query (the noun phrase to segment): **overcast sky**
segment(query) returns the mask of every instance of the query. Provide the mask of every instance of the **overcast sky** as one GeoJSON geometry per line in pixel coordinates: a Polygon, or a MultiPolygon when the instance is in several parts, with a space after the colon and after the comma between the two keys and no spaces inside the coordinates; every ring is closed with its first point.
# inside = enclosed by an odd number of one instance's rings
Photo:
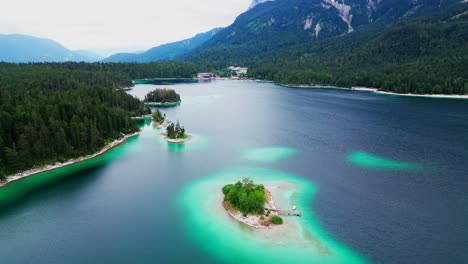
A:
{"type": "Polygon", "coordinates": [[[111,0],[0,0],[0,33],[5,34],[18,33],[53,39],[71,49],[109,49],[134,47],[141,48],[148,48],[156,45],[188,38],[198,33],[207,31],[215,27],[230,25],[239,14],[247,10],[252,0],[111,0]]]}

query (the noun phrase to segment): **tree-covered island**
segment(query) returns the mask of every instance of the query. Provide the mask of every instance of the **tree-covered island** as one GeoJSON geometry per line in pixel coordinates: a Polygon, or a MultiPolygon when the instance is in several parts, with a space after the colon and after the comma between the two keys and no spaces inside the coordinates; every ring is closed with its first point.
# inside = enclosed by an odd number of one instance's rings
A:
{"type": "Polygon", "coordinates": [[[166,114],[161,113],[158,108],[156,111],[152,113],[152,118],[156,124],[157,128],[162,128],[166,126],[167,125],[166,114]]]}
{"type": "Polygon", "coordinates": [[[146,105],[151,106],[176,106],[180,104],[181,100],[180,95],[175,92],[174,90],[170,89],[156,89],[146,95],[144,101],[146,105]]]}
{"type": "Polygon", "coordinates": [[[185,133],[185,127],[181,126],[179,121],[177,121],[176,125],[172,122],[170,122],[166,129],[166,133],[162,133],[165,137],[166,141],[170,143],[179,143],[177,144],[183,143],[191,139],[193,137],[185,133]]]}
{"type": "Polygon", "coordinates": [[[262,227],[266,227],[277,224],[282,224],[283,220],[277,214],[270,192],[261,184],[256,184],[248,177],[246,177],[234,184],[225,185],[222,189],[224,196],[223,206],[229,213],[232,216],[239,221],[243,223],[257,228],[262,227]]]}

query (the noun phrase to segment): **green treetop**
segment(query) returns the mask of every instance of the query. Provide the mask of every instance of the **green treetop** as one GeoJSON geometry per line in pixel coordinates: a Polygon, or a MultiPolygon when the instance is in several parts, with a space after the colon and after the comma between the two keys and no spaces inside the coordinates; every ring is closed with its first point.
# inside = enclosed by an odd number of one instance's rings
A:
{"type": "Polygon", "coordinates": [[[166,114],[162,114],[159,110],[160,109],[156,109],[156,110],[152,115],[153,118],[156,123],[160,124],[164,122],[166,118],[166,114]]]}
{"type": "Polygon", "coordinates": [[[236,209],[240,211],[245,215],[250,214],[263,214],[264,210],[264,206],[266,199],[265,189],[263,185],[259,184],[255,184],[248,176],[241,181],[236,182],[238,183],[225,185],[222,190],[225,196],[223,200],[231,205],[236,209]]]}
{"type": "Polygon", "coordinates": [[[167,137],[171,139],[183,139],[187,137],[187,136],[185,133],[185,129],[184,127],[180,125],[180,124],[178,120],[176,124],[175,125],[172,121],[169,125],[166,130],[167,130],[167,137]]]}

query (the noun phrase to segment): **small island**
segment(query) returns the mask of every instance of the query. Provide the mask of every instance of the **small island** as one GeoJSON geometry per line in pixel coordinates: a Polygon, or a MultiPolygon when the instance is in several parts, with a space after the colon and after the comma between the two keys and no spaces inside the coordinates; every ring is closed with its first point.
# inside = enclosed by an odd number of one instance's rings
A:
{"type": "Polygon", "coordinates": [[[169,107],[176,106],[180,105],[181,101],[180,95],[175,92],[174,90],[170,89],[156,89],[146,95],[144,101],[145,105],[149,106],[158,107],[169,107]]]}
{"type": "Polygon", "coordinates": [[[166,133],[160,133],[166,138],[164,139],[170,143],[179,144],[185,143],[191,139],[192,139],[192,136],[185,133],[185,129],[184,127],[180,125],[179,121],[175,124],[172,122],[170,122],[166,129],[166,133]]]}
{"type": "Polygon", "coordinates": [[[279,215],[272,198],[271,194],[263,185],[255,183],[248,177],[242,179],[242,182],[238,181],[237,183],[225,185],[222,189],[224,196],[223,206],[231,216],[240,222],[255,228],[268,228],[272,226],[283,224],[283,220],[279,215]]]}
{"type": "Polygon", "coordinates": [[[156,111],[152,113],[152,118],[155,123],[157,128],[160,129],[168,126],[168,123],[166,119],[166,114],[161,113],[157,108],[156,111]]]}

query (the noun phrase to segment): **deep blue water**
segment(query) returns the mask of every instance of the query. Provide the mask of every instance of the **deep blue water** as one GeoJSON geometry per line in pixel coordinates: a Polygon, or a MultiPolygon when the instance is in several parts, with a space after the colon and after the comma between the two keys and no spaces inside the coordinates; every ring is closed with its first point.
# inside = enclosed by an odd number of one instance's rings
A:
{"type": "MultiPolygon", "coordinates": [[[[182,95],[182,106],[162,110],[173,120],[180,120],[189,133],[197,134],[199,141],[180,149],[168,148],[151,127],[146,127],[143,134],[114,150],[109,157],[62,180],[33,191],[7,207],[0,209],[0,263],[174,263],[208,263],[216,261],[187,240],[181,226],[182,215],[173,207],[178,194],[184,186],[194,180],[231,167],[264,165],[242,159],[241,153],[246,149],[256,147],[284,146],[296,149],[298,154],[268,167],[296,174],[313,182],[320,189],[307,210],[313,210],[324,229],[335,239],[375,263],[468,263],[468,107],[468,100],[451,100],[386,96],[363,92],[323,89],[294,89],[252,82],[219,81],[208,83],[170,86],[182,95]],[[346,157],[357,150],[381,157],[414,164],[414,170],[388,170],[360,167],[347,161],[346,157]]],[[[140,84],[130,93],[140,97],[158,87],[140,84]]],[[[21,190],[27,181],[6,188],[21,190]]]]}

